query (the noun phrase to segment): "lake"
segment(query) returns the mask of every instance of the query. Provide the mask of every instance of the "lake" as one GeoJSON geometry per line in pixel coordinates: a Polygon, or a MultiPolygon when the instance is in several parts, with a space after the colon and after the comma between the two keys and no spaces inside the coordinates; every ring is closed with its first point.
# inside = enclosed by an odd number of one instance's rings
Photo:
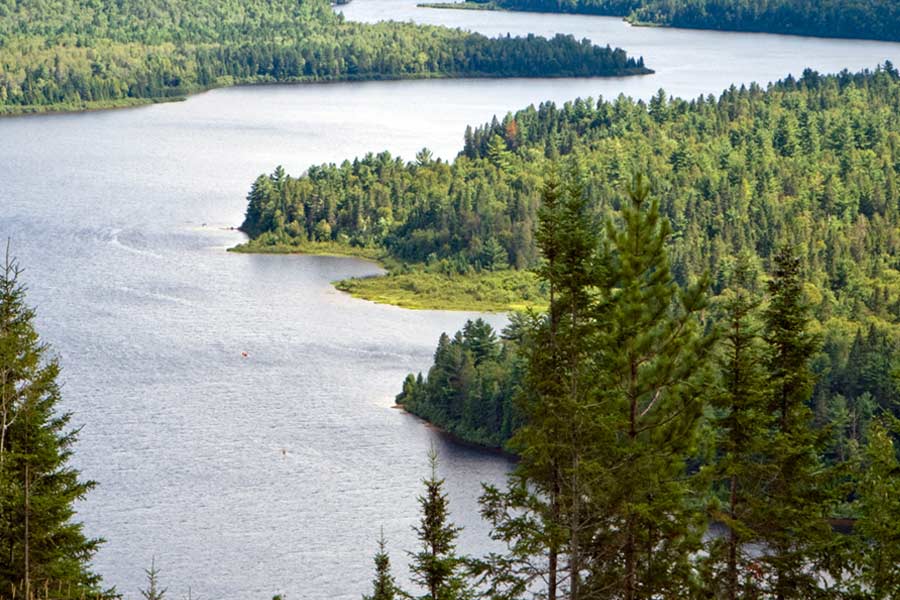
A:
{"type": "MultiPolygon", "coordinates": [[[[433,444],[439,452],[456,522],[465,526],[460,549],[477,554],[487,549],[485,526],[478,520],[476,499],[482,481],[500,482],[511,463],[501,456],[456,444],[391,405],[406,373],[427,369],[440,332],[457,330],[471,314],[405,310],[352,299],[329,286],[334,279],[379,272],[376,265],[356,260],[324,257],[235,255],[224,251],[244,238],[230,227],[240,225],[251,180],[281,164],[294,175],[314,164],[385,150],[409,158],[424,145],[446,159],[460,150],[464,128],[544,100],[566,101],[579,96],[651,96],[659,87],[684,98],[718,92],[733,83],[769,82],[810,67],[825,71],[871,67],[888,59],[900,64],[900,44],[631,27],[613,18],[419,9],[409,0],[357,0],[341,9],[348,19],[370,21],[389,18],[462,27],[490,34],[570,33],[643,56],[656,75],[628,79],[446,80],[245,87],[211,91],[183,102],[110,112],[0,119],[0,230],[22,262],[41,333],[62,361],[64,406],[83,428],[74,463],[100,485],[78,509],[89,533],[107,538],[94,566],[127,597],[136,598],[153,555],[171,598],[220,599],[268,598],[281,592],[289,599],[351,599],[368,590],[375,541],[382,526],[402,582],[407,550],[415,550],[416,498],[427,470],[426,450],[433,444]]],[[[501,327],[505,318],[493,314],[491,322],[501,327]]]]}

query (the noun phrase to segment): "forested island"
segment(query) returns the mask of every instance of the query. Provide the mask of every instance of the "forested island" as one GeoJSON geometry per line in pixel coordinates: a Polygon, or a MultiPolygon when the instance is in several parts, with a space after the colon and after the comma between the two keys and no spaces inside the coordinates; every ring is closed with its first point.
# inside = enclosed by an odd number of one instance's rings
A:
{"type": "Polygon", "coordinates": [[[423,3],[419,6],[442,8],[492,9],[583,14],[624,17],[632,24],[700,29],[773,33],[808,36],[900,41],[900,7],[896,3],[880,0],[825,0],[814,2],[802,0],[771,0],[763,2],[755,0],[486,0],[471,0],[464,2],[423,3]]]}
{"type": "Polygon", "coordinates": [[[392,22],[365,24],[348,22],[325,0],[264,0],[197,1],[91,2],[87,0],[66,0],[62,2],[3,0],[0,4],[0,114],[116,107],[176,98],[205,89],[243,83],[392,79],[436,77],[551,77],[633,75],[650,73],[641,60],[628,57],[623,50],[594,46],[590,42],[559,35],[550,40],[534,36],[489,38],[460,30],[392,22]]]}

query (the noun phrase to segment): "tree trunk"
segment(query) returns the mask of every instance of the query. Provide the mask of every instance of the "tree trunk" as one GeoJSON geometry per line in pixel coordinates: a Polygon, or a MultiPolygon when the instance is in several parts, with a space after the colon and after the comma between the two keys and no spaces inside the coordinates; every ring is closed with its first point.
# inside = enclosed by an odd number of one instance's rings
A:
{"type": "MultiPolygon", "coordinates": [[[[558,574],[558,551],[555,536],[555,531],[550,539],[548,562],[548,600],[557,600],[558,574]]],[[[558,472],[554,467],[554,487],[551,500],[551,517],[553,526],[558,525],[559,519],[559,479],[558,472]]]]}
{"type": "Polygon", "coordinates": [[[30,471],[29,466],[26,462],[25,469],[24,494],[24,554],[24,591],[26,600],[31,600],[30,563],[30,471]]]}
{"type": "MultiPolygon", "coordinates": [[[[737,559],[737,552],[738,538],[733,526],[729,530],[728,580],[728,596],[729,600],[737,600],[738,584],[737,559]]],[[[737,482],[736,477],[732,477],[730,488],[730,515],[733,523],[736,519],[736,514],[737,482]]]]}

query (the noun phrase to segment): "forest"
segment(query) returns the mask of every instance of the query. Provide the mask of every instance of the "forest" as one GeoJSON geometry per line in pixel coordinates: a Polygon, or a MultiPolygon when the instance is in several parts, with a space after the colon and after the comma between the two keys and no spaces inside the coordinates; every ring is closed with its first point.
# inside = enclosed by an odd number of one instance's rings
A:
{"type": "MultiPolygon", "coordinates": [[[[572,155],[546,165],[535,237],[541,260],[536,272],[550,293],[548,310],[515,315],[500,340],[485,321],[471,321],[452,339],[442,336],[428,381],[409,378],[399,401],[429,403],[422,386],[447,394],[448,404],[431,408],[493,421],[519,458],[505,485],[484,485],[478,503],[496,549],[484,556],[461,555],[456,546],[462,529],[453,522],[449,496],[433,448],[418,500],[420,517],[412,526],[418,547],[408,551],[410,582],[398,585],[383,534],[376,547],[371,591],[363,600],[523,600],[527,598],[649,600],[659,598],[891,599],[900,587],[900,466],[896,446],[900,422],[886,407],[876,406],[865,422],[818,415],[816,366],[823,341],[795,245],[780,245],[763,271],[751,252],[741,254],[721,293],[711,298],[709,276],[679,284],[668,260],[673,229],[644,177],[633,175],[617,210],[597,215],[582,164],[572,155]]],[[[0,276],[0,542],[0,589],[31,599],[117,598],[116,590],[105,589],[88,563],[102,540],[85,538],[71,505],[94,486],[68,464],[78,431],[70,429],[68,413],[59,414],[58,363],[36,333],[17,264],[8,260],[0,276]]],[[[159,572],[151,561],[142,595],[148,600],[167,597],[159,572]]]]}
{"type": "MultiPolygon", "coordinates": [[[[539,588],[550,598],[779,598],[894,598],[900,588],[900,548],[897,544],[900,421],[896,415],[900,371],[897,362],[883,377],[888,389],[867,388],[861,380],[882,368],[883,355],[869,355],[842,381],[869,399],[848,404],[835,398],[824,415],[819,400],[824,379],[818,371],[824,339],[814,317],[797,245],[781,244],[764,271],[754,255],[742,253],[722,292],[712,298],[707,275],[679,285],[668,261],[672,229],[646,179],[637,174],[626,186],[628,197],[616,210],[597,217],[582,167],[573,159],[548,166],[536,235],[542,260],[537,272],[551,292],[548,311],[516,315],[500,337],[482,320],[469,321],[453,338],[442,335],[427,379],[408,377],[397,401],[429,419],[440,418],[454,432],[488,444],[503,437],[520,458],[505,489],[486,485],[480,501],[482,516],[492,524],[492,537],[506,548],[485,558],[457,557],[462,591],[422,597],[521,599],[539,588]]],[[[858,334],[851,354],[861,357],[874,332],[858,334]]],[[[372,598],[401,598],[400,592],[378,595],[385,569],[378,569],[372,598]]]]}
{"type": "Polygon", "coordinates": [[[543,77],[629,75],[649,73],[641,59],[629,58],[623,50],[596,46],[563,34],[550,39],[533,36],[491,38],[458,30],[401,23],[364,24],[347,22],[324,0],[226,1],[133,1],[96,3],[88,0],[1,0],[0,5],[0,114],[107,107],[180,97],[193,92],[239,83],[283,82],[444,77],[543,77]]]}
{"type": "MultiPolygon", "coordinates": [[[[466,131],[463,152],[452,162],[436,160],[425,150],[409,163],[382,153],[334,165],[315,166],[297,179],[280,170],[253,183],[243,228],[258,247],[326,240],[349,247],[380,248],[405,265],[392,277],[372,281],[405,286],[420,268],[431,278],[444,278],[447,287],[477,275],[498,276],[515,269],[525,272],[541,264],[535,234],[546,165],[563,157],[576,157],[583,165],[590,208],[599,218],[617,210],[625,200],[623,185],[634,172],[652,173],[651,186],[673,231],[667,242],[672,272],[679,284],[687,284],[708,273],[712,295],[724,294],[741,254],[751,254],[760,271],[769,271],[777,249],[787,243],[796,248],[815,326],[824,340],[814,366],[818,379],[814,398],[821,419],[833,414],[857,423],[899,400],[889,372],[898,359],[900,308],[898,181],[900,170],[900,75],[890,63],[874,71],[823,76],[809,71],[800,79],[789,78],[766,89],[756,86],[730,88],[718,98],[672,99],[661,92],[648,102],[624,99],[577,100],[559,107],[547,102],[466,131]]],[[[452,424],[474,432],[469,438],[496,445],[510,433],[505,415],[490,426],[452,424]]],[[[547,302],[547,285],[529,285],[527,302],[540,307],[547,302]]],[[[498,382],[498,404],[507,401],[511,384],[498,382]]],[[[847,428],[858,436],[858,425],[847,428]]]]}
{"type": "MultiPolygon", "coordinates": [[[[573,13],[625,17],[631,24],[701,29],[773,33],[808,36],[895,41],[900,40],[900,7],[896,3],[882,0],[821,0],[814,2],[803,0],[770,0],[763,2],[756,0],[484,0],[470,0],[462,4],[476,8],[480,6],[513,10],[573,13]]],[[[445,3],[439,7],[454,7],[445,3]]]]}

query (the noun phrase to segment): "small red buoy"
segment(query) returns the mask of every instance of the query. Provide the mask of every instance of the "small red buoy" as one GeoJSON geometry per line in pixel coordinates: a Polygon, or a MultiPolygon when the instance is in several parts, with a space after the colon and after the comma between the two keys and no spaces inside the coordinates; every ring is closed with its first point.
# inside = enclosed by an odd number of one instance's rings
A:
{"type": "Polygon", "coordinates": [[[248,353],[246,351],[242,351],[241,354],[241,355],[243,358],[247,358],[248,357],[248,353]]]}

